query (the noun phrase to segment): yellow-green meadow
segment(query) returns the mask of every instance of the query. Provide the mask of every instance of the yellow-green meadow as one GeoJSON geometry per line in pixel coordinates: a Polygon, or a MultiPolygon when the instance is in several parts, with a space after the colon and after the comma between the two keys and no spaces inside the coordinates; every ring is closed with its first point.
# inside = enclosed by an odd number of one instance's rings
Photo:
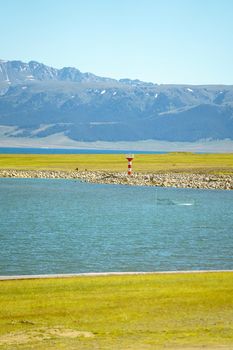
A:
{"type": "MultiPolygon", "coordinates": [[[[102,170],[105,171],[126,171],[127,167],[127,162],[124,154],[84,154],[60,155],[42,154],[38,155],[34,154],[21,154],[17,155],[9,154],[0,154],[0,169],[22,169],[27,170],[31,169],[50,170],[74,170],[77,168],[82,171],[86,169],[90,171],[102,170]]],[[[233,154],[201,154],[176,152],[178,153],[156,154],[141,154],[135,155],[135,159],[133,162],[133,170],[137,172],[162,172],[166,171],[173,172],[198,172],[221,173],[233,173],[233,154]]]]}
{"type": "Polygon", "coordinates": [[[233,349],[233,273],[229,272],[210,273],[161,274],[135,275],[101,276],[49,279],[0,281],[0,348],[5,350],[54,349],[82,349],[98,349],[102,350],[119,349],[123,350],[130,349],[135,350],[152,349],[233,349]]]}

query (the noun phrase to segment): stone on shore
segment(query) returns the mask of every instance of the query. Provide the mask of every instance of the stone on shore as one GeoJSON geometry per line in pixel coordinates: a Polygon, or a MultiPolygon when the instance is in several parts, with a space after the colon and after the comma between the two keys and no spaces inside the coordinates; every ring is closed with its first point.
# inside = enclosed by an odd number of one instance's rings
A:
{"type": "Polygon", "coordinates": [[[153,186],[166,187],[189,188],[216,189],[233,190],[233,175],[200,174],[190,173],[151,173],[147,174],[139,173],[135,173],[129,176],[125,173],[121,172],[91,171],[78,171],[76,170],[72,171],[50,170],[26,170],[2,169],[0,172],[0,177],[5,178],[36,178],[65,179],[76,179],[85,182],[107,184],[117,184],[137,186],[153,186]]]}

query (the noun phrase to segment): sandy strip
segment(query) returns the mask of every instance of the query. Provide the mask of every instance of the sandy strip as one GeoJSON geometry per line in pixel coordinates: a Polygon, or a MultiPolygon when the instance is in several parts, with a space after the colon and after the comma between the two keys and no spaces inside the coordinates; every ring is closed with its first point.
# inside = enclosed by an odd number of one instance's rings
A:
{"type": "Polygon", "coordinates": [[[61,278],[82,277],[92,277],[105,276],[126,275],[150,275],[155,274],[153,275],[162,274],[186,274],[207,273],[216,273],[229,272],[233,272],[233,270],[188,270],[186,271],[165,271],[143,272],[145,271],[137,272],[103,272],[97,273],[93,272],[89,273],[85,273],[63,274],[54,274],[26,275],[4,276],[0,276],[0,281],[11,280],[37,279],[61,278]]]}

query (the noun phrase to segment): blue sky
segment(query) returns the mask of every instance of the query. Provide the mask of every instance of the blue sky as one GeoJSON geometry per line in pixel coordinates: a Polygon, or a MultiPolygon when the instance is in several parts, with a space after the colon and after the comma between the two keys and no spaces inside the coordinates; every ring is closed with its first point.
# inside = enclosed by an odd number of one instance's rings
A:
{"type": "Polygon", "coordinates": [[[18,59],[25,61],[35,60],[59,68],[65,66],[74,66],[84,72],[88,71],[98,75],[116,78],[136,78],[157,83],[216,84],[233,84],[233,0],[227,0],[6,0],[0,0],[0,11],[1,49],[0,58],[8,60],[18,59]]]}

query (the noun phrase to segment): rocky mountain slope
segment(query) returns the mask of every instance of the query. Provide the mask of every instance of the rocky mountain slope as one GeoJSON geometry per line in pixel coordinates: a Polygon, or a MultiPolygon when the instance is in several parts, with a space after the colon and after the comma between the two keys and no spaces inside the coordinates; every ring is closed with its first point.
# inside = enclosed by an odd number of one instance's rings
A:
{"type": "Polygon", "coordinates": [[[40,138],[58,133],[62,133],[71,139],[81,141],[135,141],[139,140],[196,141],[202,139],[233,139],[233,86],[216,85],[202,86],[178,85],[159,85],[136,80],[124,79],[118,80],[100,77],[90,73],[82,73],[77,69],[68,67],[60,69],[56,69],[34,61],[27,63],[19,61],[0,61],[0,125],[7,126],[14,126],[14,130],[9,132],[9,137],[21,137],[40,138]]]}

